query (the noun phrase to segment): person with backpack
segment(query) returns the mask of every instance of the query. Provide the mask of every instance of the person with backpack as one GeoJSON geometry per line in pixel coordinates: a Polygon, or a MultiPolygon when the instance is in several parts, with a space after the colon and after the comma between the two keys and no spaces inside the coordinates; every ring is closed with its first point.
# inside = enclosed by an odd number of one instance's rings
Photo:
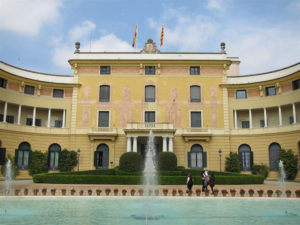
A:
{"type": "Polygon", "coordinates": [[[191,191],[192,189],[192,187],[194,183],[193,179],[191,174],[189,172],[187,179],[187,185],[188,191],[191,191]]]}
{"type": "Polygon", "coordinates": [[[213,173],[210,177],[209,182],[209,184],[211,188],[211,189],[213,195],[213,189],[215,185],[215,178],[213,173]]]}

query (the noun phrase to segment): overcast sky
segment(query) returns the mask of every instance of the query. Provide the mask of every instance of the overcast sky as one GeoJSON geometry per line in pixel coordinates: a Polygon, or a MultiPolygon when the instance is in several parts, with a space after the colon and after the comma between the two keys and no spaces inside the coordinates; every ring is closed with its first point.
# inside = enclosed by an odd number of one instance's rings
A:
{"type": "Polygon", "coordinates": [[[148,38],[152,38],[162,52],[176,52],[180,51],[193,52],[220,52],[220,42],[225,42],[228,56],[240,57],[241,63],[240,68],[242,74],[249,74],[266,72],[282,68],[300,62],[300,0],[142,0],[0,0],[0,60],[12,65],[26,69],[42,72],[58,74],[73,74],[67,61],[73,54],[75,41],[81,41],[81,51],[139,51],[144,45],[148,38]],[[138,31],[135,49],[131,46],[136,24],[138,24],[138,31]],[[165,27],[164,45],[160,47],[160,35],[162,23],[165,27]]]}

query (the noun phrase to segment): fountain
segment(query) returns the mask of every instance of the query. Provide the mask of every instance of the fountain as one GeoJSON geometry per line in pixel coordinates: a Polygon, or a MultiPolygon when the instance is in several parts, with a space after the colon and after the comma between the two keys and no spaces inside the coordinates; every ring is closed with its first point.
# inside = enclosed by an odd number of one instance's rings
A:
{"type": "Polygon", "coordinates": [[[6,196],[10,194],[11,187],[12,177],[12,167],[10,159],[8,159],[8,160],[5,167],[5,176],[4,191],[4,195],[6,196]]]}
{"type": "Polygon", "coordinates": [[[280,178],[280,189],[282,192],[282,196],[286,196],[286,191],[285,193],[286,189],[285,184],[286,174],[284,169],[284,165],[282,160],[280,160],[279,162],[279,166],[280,172],[279,170],[280,178]]]}
{"type": "Polygon", "coordinates": [[[163,215],[161,214],[157,214],[153,211],[155,207],[154,208],[155,202],[154,204],[155,199],[151,198],[155,190],[155,188],[157,184],[157,178],[155,165],[157,165],[156,159],[155,142],[155,138],[153,134],[152,130],[150,130],[146,149],[146,153],[145,164],[143,174],[144,179],[143,183],[145,187],[144,196],[145,196],[144,209],[145,214],[143,215],[132,215],[132,217],[136,219],[145,220],[147,225],[148,224],[148,220],[157,220],[163,217],[163,215]]]}

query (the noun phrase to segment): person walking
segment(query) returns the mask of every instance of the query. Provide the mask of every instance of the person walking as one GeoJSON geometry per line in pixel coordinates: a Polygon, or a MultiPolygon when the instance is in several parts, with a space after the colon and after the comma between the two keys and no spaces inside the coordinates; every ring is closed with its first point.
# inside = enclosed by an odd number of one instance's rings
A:
{"type": "Polygon", "coordinates": [[[209,177],[208,172],[209,171],[205,170],[202,175],[202,192],[206,191],[207,189],[208,184],[209,180],[209,177]]]}
{"type": "Polygon", "coordinates": [[[215,178],[213,173],[210,177],[209,182],[209,184],[211,188],[212,193],[212,195],[214,190],[213,189],[215,185],[215,178]]]}
{"type": "Polygon", "coordinates": [[[189,172],[187,179],[187,186],[189,193],[192,189],[192,187],[194,183],[193,179],[191,174],[189,172]]]}

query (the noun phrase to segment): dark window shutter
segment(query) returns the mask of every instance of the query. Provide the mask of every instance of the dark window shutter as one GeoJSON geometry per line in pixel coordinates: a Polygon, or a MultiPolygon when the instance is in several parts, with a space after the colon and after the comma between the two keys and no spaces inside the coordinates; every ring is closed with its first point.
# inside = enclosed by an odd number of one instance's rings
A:
{"type": "Polygon", "coordinates": [[[242,171],[243,169],[243,153],[244,152],[240,151],[238,153],[240,161],[240,165],[242,171]]]}
{"type": "Polygon", "coordinates": [[[250,151],[250,170],[252,170],[253,162],[253,153],[254,152],[250,151]]]}
{"type": "Polygon", "coordinates": [[[94,154],[94,165],[97,170],[97,151],[95,151],[94,154]]]}
{"type": "Polygon", "coordinates": [[[203,152],[202,154],[203,164],[203,168],[207,167],[207,152],[203,152]]]}
{"type": "Polygon", "coordinates": [[[191,168],[191,152],[188,152],[188,167],[191,168]]]}
{"type": "Polygon", "coordinates": [[[19,150],[17,149],[15,149],[15,164],[18,165],[18,156],[19,150]]]}
{"type": "Polygon", "coordinates": [[[28,162],[28,166],[27,169],[28,169],[31,163],[32,153],[31,149],[29,152],[28,162]]]}
{"type": "Polygon", "coordinates": [[[103,168],[108,168],[109,166],[109,151],[108,150],[104,150],[103,153],[103,160],[102,158],[103,162],[103,168]]]}
{"type": "Polygon", "coordinates": [[[6,148],[0,148],[0,165],[5,165],[5,160],[6,148]]]}

